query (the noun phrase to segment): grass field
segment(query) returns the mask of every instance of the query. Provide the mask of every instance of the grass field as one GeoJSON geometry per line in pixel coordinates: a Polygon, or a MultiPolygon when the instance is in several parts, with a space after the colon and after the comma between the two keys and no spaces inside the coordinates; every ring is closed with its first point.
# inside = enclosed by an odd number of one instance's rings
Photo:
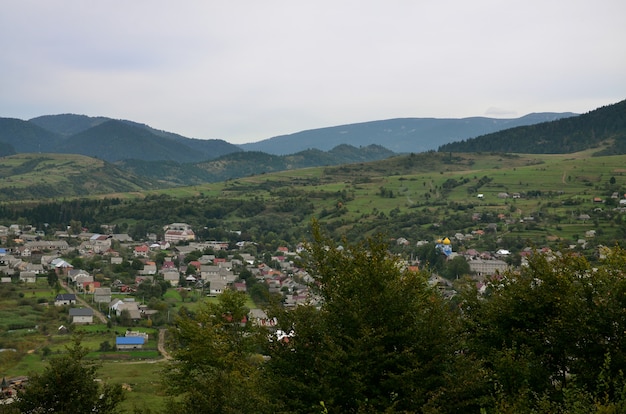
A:
{"type": "MultiPolygon", "coordinates": [[[[64,307],[37,303],[40,297],[52,302],[56,293],[49,289],[45,281],[39,280],[36,285],[12,284],[0,285],[0,349],[4,348],[5,352],[0,352],[0,375],[8,378],[42,372],[50,359],[64,353],[72,338],[72,334],[60,334],[56,332],[58,325],[67,324],[67,314],[64,307]],[[9,325],[29,326],[24,328],[9,330],[9,325]]],[[[156,412],[165,408],[165,402],[169,398],[162,393],[161,372],[167,363],[158,352],[158,329],[138,326],[131,330],[148,333],[148,340],[143,350],[123,351],[99,351],[103,342],[108,342],[110,347],[115,348],[115,337],[124,335],[128,328],[120,326],[109,327],[105,324],[96,323],[74,327],[74,332],[80,332],[82,336],[81,345],[90,351],[85,358],[99,364],[98,376],[103,380],[124,385],[126,399],[121,405],[122,412],[156,412]]],[[[171,309],[173,319],[179,308],[184,305],[191,310],[195,310],[204,303],[216,302],[217,298],[204,296],[194,293],[195,297],[193,301],[188,297],[183,304],[181,294],[175,289],[169,289],[165,295],[165,300],[176,306],[171,309]]],[[[247,305],[252,308],[255,304],[249,299],[247,305]]]]}

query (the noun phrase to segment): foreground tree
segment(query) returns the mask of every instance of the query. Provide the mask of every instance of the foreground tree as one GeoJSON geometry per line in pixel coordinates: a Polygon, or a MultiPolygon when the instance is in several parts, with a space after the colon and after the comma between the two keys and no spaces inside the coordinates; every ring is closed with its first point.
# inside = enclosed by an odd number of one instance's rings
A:
{"type": "Polygon", "coordinates": [[[166,369],[164,381],[168,393],[177,398],[170,401],[169,411],[189,413],[256,413],[271,412],[263,396],[263,386],[259,380],[260,366],[263,360],[259,353],[261,341],[265,341],[267,336],[251,324],[248,318],[249,309],[245,307],[246,296],[239,292],[227,290],[220,295],[218,303],[206,302],[194,314],[183,308],[179,314],[174,327],[169,332],[171,340],[173,361],[166,369]]]}
{"type": "Polygon", "coordinates": [[[502,412],[594,412],[602,406],[611,412],[612,407],[623,407],[625,394],[623,374],[626,370],[626,276],[623,270],[626,266],[626,256],[622,250],[614,249],[605,259],[593,266],[583,258],[569,255],[549,255],[537,254],[518,272],[510,272],[488,283],[486,293],[481,296],[474,288],[465,296],[463,307],[469,341],[468,353],[485,362],[486,374],[494,384],[494,403],[502,412]],[[578,411],[571,405],[574,400],[579,406],[578,411]],[[542,407],[551,407],[549,411],[542,411],[542,407]]]}
{"type": "Polygon", "coordinates": [[[321,412],[320,401],[329,412],[419,412],[428,408],[433,412],[456,411],[477,412],[479,406],[476,397],[480,392],[472,393],[483,386],[474,364],[457,352],[461,339],[456,332],[456,319],[439,294],[428,286],[426,274],[407,271],[397,257],[391,255],[381,237],[369,239],[359,244],[339,246],[322,234],[315,222],[312,229],[313,239],[307,250],[306,266],[315,280],[314,285],[321,301],[289,311],[274,309],[280,329],[290,336],[271,342],[268,351],[270,358],[265,367],[267,390],[279,399],[277,412],[321,412]],[[463,365],[463,375],[455,375],[455,369],[463,365]],[[457,381],[469,381],[469,385],[460,388],[457,381]]]}
{"type": "Polygon", "coordinates": [[[30,413],[34,414],[43,413],[94,413],[107,414],[117,412],[116,407],[124,398],[123,391],[120,384],[102,384],[97,381],[97,372],[98,366],[84,359],[88,350],[81,345],[81,336],[75,336],[71,345],[67,349],[67,354],[51,359],[48,365],[41,374],[32,375],[25,389],[19,393],[15,406],[21,413],[30,413]]]}

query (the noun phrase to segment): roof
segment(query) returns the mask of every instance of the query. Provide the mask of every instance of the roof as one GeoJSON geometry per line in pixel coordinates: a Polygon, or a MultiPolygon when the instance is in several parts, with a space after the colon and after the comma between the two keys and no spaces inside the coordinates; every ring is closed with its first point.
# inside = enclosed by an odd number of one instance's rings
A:
{"type": "Polygon", "coordinates": [[[94,314],[93,310],[90,308],[71,308],[69,311],[69,315],[72,316],[93,316],[94,314]]]}
{"type": "Polygon", "coordinates": [[[116,337],[116,345],[143,345],[144,343],[144,338],[137,336],[129,336],[127,337],[116,337]]]}
{"type": "Polygon", "coordinates": [[[69,294],[65,293],[67,294],[59,294],[55,297],[57,301],[62,300],[76,300],[76,298],[75,294],[69,294]]]}

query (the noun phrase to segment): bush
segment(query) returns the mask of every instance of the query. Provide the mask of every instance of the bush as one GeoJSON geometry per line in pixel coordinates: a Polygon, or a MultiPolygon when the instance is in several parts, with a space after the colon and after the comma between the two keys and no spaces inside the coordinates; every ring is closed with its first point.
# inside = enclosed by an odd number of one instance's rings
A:
{"type": "Polygon", "coordinates": [[[101,352],[108,352],[114,349],[108,341],[102,341],[104,342],[100,343],[99,350],[101,352]]]}

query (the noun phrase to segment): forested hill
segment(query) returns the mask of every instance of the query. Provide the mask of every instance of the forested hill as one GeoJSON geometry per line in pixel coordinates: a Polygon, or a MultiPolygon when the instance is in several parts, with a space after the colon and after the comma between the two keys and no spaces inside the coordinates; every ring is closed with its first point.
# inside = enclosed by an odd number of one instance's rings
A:
{"type": "Polygon", "coordinates": [[[446,144],[439,147],[439,151],[446,152],[494,152],[551,154],[562,153],[571,153],[593,148],[599,148],[595,155],[609,155],[626,154],[626,99],[616,104],[605,106],[581,115],[533,125],[513,128],[485,135],[475,138],[446,144]]]}
{"type": "Polygon", "coordinates": [[[309,150],[290,155],[280,156],[259,152],[237,152],[225,155],[216,159],[197,163],[181,163],[162,161],[125,160],[115,163],[118,167],[137,175],[148,177],[158,181],[164,186],[195,185],[208,182],[216,182],[253,175],[318,166],[332,166],[344,164],[381,160],[391,157],[394,153],[381,146],[372,145],[360,148],[347,145],[340,145],[327,152],[316,150],[309,150]]]}

